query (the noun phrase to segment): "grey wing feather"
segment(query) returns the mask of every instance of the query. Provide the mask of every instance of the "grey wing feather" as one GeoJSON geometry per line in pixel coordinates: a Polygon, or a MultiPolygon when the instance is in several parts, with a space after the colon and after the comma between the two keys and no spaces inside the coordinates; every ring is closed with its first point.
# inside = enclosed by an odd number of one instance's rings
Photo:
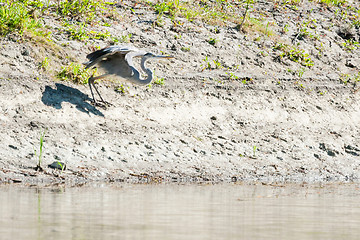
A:
{"type": "Polygon", "coordinates": [[[111,55],[116,54],[114,53],[126,54],[132,51],[138,51],[138,49],[134,47],[130,46],[112,46],[110,47],[104,48],[91,53],[87,55],[87,57],[89,60],[88,62],[82,63],[87,66],[85,67],[86,69],[91,67],[93,66],[108,56],[111,55]]]}

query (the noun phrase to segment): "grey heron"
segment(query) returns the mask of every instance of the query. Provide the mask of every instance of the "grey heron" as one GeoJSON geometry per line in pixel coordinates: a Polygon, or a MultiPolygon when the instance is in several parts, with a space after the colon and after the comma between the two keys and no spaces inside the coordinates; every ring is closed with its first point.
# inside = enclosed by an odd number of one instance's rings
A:
{"type": "Polygon", "coordinates": [[[102,102],[106,103],[103,99],[99,92],[94,83],[95,80],[104,78],[111,75],[125,79],[135,84],[142,85],[146,85],[152,82],[153,77],[153,73],[150,69],[145,66],[146,61],[152,58],[158,58],[156,59],[167,58],[173,58],[172,56],[160,55],[156,55],[152,53],[138,49],[132,46],[111,46],[93,52],[87,55],[88,62],[83,63],[86,69],[95,66],[102,70],[103,74],[96,76],[91,76],[88,80],[88,82],[94,103],[95,104],[97,103],[93,92],[92,87],[94,87],[102,102]],[[141,63],[140,65],[142,69],[147,75],[147,77],[143,79],[141,78],[139,70],[136,69],[133,62],[133,58],[141,56],[141,63]]]}

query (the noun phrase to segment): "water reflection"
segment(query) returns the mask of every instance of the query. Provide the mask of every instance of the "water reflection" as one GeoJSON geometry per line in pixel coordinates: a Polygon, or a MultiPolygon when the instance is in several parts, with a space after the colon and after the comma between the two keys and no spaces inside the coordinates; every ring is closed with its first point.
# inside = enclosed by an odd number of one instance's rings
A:
{"type": "Polygon", "coordinates": [[[357,184],[348,185],[306,186],[293,185],[281,186],[243,185],[111,185],[91,187],[73,188],[40,189],[8,186],[0,186],[0,239],[357,239],[359,235],[360,216],[359,189],[357,184]]]}

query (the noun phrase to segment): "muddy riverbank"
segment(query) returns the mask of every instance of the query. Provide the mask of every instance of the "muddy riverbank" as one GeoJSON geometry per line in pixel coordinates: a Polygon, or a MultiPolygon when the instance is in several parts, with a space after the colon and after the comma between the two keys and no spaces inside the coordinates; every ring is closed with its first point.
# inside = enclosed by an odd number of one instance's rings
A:
{"type": "MultiPolygon", "coordinates": [[[[258,2],[252,16],[265,12],[264,22],[271,22],[272,36],[238,31],[235,24],[230,23],[226,26],[215,26],[196,21],[190,22],[178,17],[185,24],[174,27],[174,23],[164,16],[162,27],[151,24],[157,17],[156,13],[141,6],[134,7],[135,13],[121,6],[116,9],[130,18],[106,30],[131,34],[130,44],[154,52],[174,55],[175,59],[150,64],[159,78],[163,78],[165,83],[142,87],[124,83],[121,91],[117,90],[119,83],[101,82],[97,85],[105,99],[113,104],[106,109],[92,106],[88,86],[55,80],[53,76],[64,60],[52,60],[48,72],[39,69],[39,58],[51,55],[52,51],[32,42],[16,41],[8,36],[1,40],[0,57],[1,71],[0,88],[0,140],[0,183],[18,182],[27,184],[54,183],[64,182],[74,184],[92,181],[121,182],[208,181],[212,182],[235,181],[287,182],[358,181],[360,174],[360,106],[357,79],[360,67],[359,50],[357,46],[351,51],[343,47],[348,37],[343,35],[344,27],[349,27],[354,42],[360,39],[359,29],[345,19],[339,21],[334,13],[336,9],[345,10],[346,6],[325,8],[322,4],[305,1],[294,10],[285,6],[276,8],[274,3],[258,2]],[[285,49],[280,49],[279,43],[297,47],[308,53],[313,64],[299,62],[288,56],[285,49]],[[313,19],[314,28],[306,27],[320,38],[305,37],[293,40],[299,29],[299,24],[313,19]],[[45,131],[42,160],[43,172],[35,171],[39,153],[40,135],[45,131]],[[64,171],[46,167],[56,160],[67,164],[64,171]],[[321,55],[316,48],[322,46],[321,55]],[[287,31],[282,31],[287,23],[287,31]],[[210,44],[209,39],[217,40],[210,44]]],[[[76,62],[84,62],[91,45],[106,46],[108,41],[94,40],[87,43],[67,39],[60,33],[53,32],[55,43],[76,62]]],[[[57,24],[53,18],[45,21],[52,26],[57,24]]]]}

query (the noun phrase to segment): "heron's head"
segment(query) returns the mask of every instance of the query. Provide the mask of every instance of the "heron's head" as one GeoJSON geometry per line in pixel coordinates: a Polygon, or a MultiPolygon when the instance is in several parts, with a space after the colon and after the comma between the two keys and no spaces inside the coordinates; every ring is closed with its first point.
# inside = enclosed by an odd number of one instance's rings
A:
{"type": "Polygon", "coordinates": [[[150,58],[165,59],[169,59],[174,58],[173,56],[163,55],[156,55],[152,53],[146,53],[144,56],[144,58],[148,59],[150,58]]]}

